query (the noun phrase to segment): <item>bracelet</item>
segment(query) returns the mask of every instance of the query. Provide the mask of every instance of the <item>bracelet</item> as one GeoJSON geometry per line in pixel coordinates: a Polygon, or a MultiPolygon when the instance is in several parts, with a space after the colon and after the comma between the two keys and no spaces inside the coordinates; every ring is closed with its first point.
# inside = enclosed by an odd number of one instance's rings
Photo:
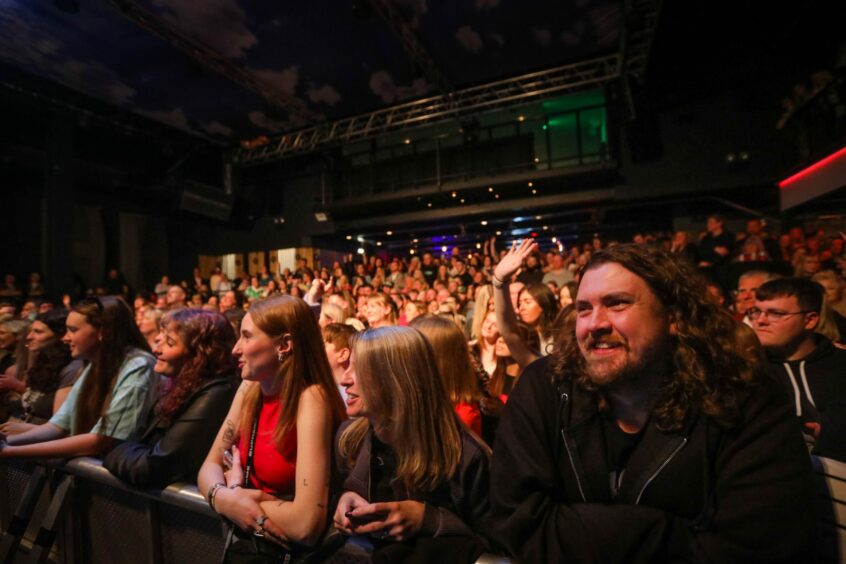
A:
{"type": "Polygon", "coordinates": [[[510,283],[510,280],[501,280],[494,275],[492,275],[492,284],[494,288],[498,289],[502,289],[505,285],[510,283]]]}
{"type": "Polygon", "coordinates": [[[208,503],[210,507],[213,511],[217,512],[214,503],[215,497],[219,489],[226,487],[226,484],[222,482],[219,482],[214,484],[209,488],[207,496],[208,503]]]}

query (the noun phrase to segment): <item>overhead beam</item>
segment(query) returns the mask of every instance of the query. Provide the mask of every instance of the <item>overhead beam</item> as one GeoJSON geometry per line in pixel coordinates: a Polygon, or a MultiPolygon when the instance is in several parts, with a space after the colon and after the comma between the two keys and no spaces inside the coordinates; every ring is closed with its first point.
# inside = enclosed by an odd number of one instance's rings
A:
{"type": "Polygon", "coordinates": [[[661,4],[661,0],[625,0],[624,5],[624,24],[622,29],[620,50],[623,60],[623,72],[641,81],[644,79],[653,42],[657,28],[661,4]]]}
{"type": "Polygon", "coordinates": [[[401,225],[406,223],[430,221],[436,220],[440,221],[460,217],[472,217],[510,210],[530,209],[535,210],[550,206],[581,205],[589,203],[614,200],[616,193],[615,189],[598,189],[537,197],[514,199],[508,201],[432,210],[417,211],[378,217],[357,219],[346,221],[336,221],[336,232],[345,232],[351,230],[359,230],[384,226],[401,225]]]}
{"type": "Polygon", "coordinates": [[[527,74],[457,91],[451,94],[426,98],[315,126],[274,137],[265,146],[254,149],[236,149],[233,155],[234,161],[244,166],[259,165],[293,156],[311,153],[332,146],[374,138],[388,133],[445,121],[477,112],[530,103],[549,96],[605,84],[620,76],[622,65],[620,54],[615,54],[527,74]]]}
{"type": "Polygon", "coordinates": [[[399,12],[391,0],[369,0],[370,4],[401,42],[403,48],[412,61],[422,72],[429,83],[435,85],[443,95],[450,93],[455,90],[438,66],[421,43],[415,32],[399,12]]]}
{"type": "Polygon", "coordinates": [[[273,88],[248,70],[238,65],[202,44],[184,35],[174,26],[132,0],[102,0],[125,17],[185,53],[188,57],[231,81],[241,87],[248,89],[258,95],[271,105],[301,117],[305,123],[322,120],[322,116],[310,110],[302,100],[273,88]]]}

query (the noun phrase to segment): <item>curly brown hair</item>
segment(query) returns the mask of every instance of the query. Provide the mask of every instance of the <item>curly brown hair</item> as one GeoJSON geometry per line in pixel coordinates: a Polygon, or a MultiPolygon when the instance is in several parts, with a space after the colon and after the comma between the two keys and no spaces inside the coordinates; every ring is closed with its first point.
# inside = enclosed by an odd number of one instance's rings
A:
{"type": "MultiPolygon", "coordinates": [[[[661,386],[653,415],[658,428],[665,431],[680,431],[694,412],[702,412],[722,425],[731,426],[738,420],[743,399],[752,385],[760,381],[765,369],[764,358],[757,343],[749,339],[745,330],[716,301],[708,292],[706,279],[684,260],[659,248],[627,244],[607,248],[594,254],[584,272],[609,263],[616,263],[644,280],[667,312],[675,330],[671,333],[672,370],[661,386]]],[[[561,340],[552,360],[557,379],[573,378],[582,388],[595,392],[602,401],[602,391],[593,384],[587,374],[586,362],[572,333],[561,340]]]]}
{"type": "Polygon", "coordinates": [[[231,352],[236,339],[232,326],[224,315],[214,311],[194,309],[182,309],[169,312],[161,319],[161,328],[168,328],[172,326],[182,341],[190,357],[183,366],[168,393],[160,399],[155,408],[155,414],[163,419],[168,425],[189,396],[205,382],[217,378],[229,378],[234,386],[237,381],[235,374],[235,363],[231,352]]]}

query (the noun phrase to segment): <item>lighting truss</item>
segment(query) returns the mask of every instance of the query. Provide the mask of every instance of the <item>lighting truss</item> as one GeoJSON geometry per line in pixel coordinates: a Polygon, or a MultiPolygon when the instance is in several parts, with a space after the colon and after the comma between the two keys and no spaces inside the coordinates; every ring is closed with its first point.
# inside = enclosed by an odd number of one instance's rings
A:
{"type": "Polygon", "coordinates": [[[370,4],[388,26],[397,36],[407,54],[422,72],[430,84],[436,85],[442,94],[453,92],[453,87],[421,43],[414,31],[397,10],[392,0],[369,0],[370,4]]]}
{"type": "Polygon", "coordinates": [[[272,138],[268,144],[256,149],[237,149],[234,154],[234,161],[245,166],[256,165],[316,151],[330,146],[369,139],[391,132],[457,118],[469,114],[533,101],[555,94],[608,83],[620,76],[622,65],[620,53],[605,56],[456,91],[452,93],[409,102],[288,133],[272,138]]]}
{"type": "Polygon", "coordinates": [[[624,7],[626,21],[621,40],[621,50],[624,67],[623,72],[638,79],[643,80],[658,22],[661,0],[628,0],[624,7]]]}
{"type": "Polygon", "coordinates": [[[254,92],[274,107],[283,109],[304,122],[315,121],[321,117],[306,106],[304,102],[295,97],[279,91],[267,84],[248,70],[232,62],[225,57],[188,37],[157,15],[143,7],[133,0],[102,0],[125,17],[185,53],[187,56],[240,86],[254,92]]]}

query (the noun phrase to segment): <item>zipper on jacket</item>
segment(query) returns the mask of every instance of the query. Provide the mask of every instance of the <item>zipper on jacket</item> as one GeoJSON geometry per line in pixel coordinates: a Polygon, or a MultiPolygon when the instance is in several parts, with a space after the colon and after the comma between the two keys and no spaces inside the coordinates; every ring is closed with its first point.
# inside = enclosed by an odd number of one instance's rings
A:
{"type": "MultiPolygon", "coordinates": [[[[563,425],[560,431],[572,470],[576,479],[577,486],[583,501],[587,502],[586,496],[582,485],[579,473],[576,467],[573,455],[564,430],[563,425]]],[[[566,404],[569,399],[568,393],[561,393],[561,399],[563,403],[559,412],[566,407],[566,404]]]]}
{"type": "Polygon", "coordinates": [[[682,441],[670,454],[656,470],[646,481],[640,491],[635,501],[635,505],[639,505],[642,495],[650,484],[669,463],[681,449],[685,446],[688,441],[688,437],[683,437],[682,441]]]}

